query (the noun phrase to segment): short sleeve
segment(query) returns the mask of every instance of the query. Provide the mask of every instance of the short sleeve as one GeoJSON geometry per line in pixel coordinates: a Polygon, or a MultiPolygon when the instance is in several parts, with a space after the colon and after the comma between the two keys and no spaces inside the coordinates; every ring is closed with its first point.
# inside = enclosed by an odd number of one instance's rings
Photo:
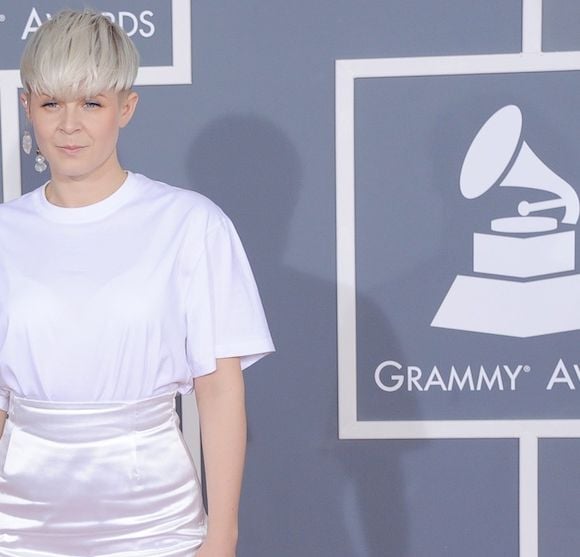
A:
{"type": "Polygon", "coordinates": [[[189,279],[186,295],[186,358],[194,378],[215,371],[217,358],[240,357],[243,370],[274,350],[273,344],[258,289],[243,246],[231,220],[221,212],[219,218],[207,230],[204,244],[189,279]]]}

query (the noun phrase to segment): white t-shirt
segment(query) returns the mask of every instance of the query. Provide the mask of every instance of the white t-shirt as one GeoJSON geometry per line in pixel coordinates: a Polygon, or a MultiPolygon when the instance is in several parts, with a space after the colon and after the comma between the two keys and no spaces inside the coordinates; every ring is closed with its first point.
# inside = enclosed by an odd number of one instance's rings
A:
{"type": "Polygon", "coordinates": [[[193,378],[215,371],[216,358],[240,356],[244,369],[274,349],[259,295],[245,252],[232,223],[217,205],[198,193],[172,186],[129,172],[123,185],[105,199],[87,206],[70,208],[54,205],[46,199],[45,185],[0,206],[0,409],[8,409],[10,391],[27,398],[55,401],[95,401],[134,400],[176,390],[185,394],[193,389],[193,378]]]}

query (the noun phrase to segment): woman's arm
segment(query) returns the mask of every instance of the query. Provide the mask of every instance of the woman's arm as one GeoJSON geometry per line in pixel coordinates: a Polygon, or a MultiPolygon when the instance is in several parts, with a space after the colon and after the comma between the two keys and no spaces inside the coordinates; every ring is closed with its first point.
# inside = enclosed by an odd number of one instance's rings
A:
{"type": "Polygon", "coordinates": [[[208,535],[198,555],[200,557],[234,557],[238,534],[238,512],[246,446],[246,420],[244,383],[239,358],[224,358],[217,360],[217,368],[215,372],[195,379],[195,390],[200,420],[208,498],[208,535]]]}
{"type": "Polygon", "coordinates": [[[0,437],[2,437],[4,427],[7,416],[7,412],[0,410],[0,437]]]}

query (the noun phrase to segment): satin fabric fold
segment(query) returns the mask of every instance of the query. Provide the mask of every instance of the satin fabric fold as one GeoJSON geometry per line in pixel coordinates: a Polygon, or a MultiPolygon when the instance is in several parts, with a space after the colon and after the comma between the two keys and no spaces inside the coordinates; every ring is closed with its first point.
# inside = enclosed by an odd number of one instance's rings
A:
{"type": "Polygon", "coordinates": [[[194,557],[206,534],[206,519],[198,476],[178,426],[178,417],[175,411],[175,392],[140,400],[127,402],[51,402],[12,397],[9,415],[0,444],[0,556],[11,557],[194,557]]]}

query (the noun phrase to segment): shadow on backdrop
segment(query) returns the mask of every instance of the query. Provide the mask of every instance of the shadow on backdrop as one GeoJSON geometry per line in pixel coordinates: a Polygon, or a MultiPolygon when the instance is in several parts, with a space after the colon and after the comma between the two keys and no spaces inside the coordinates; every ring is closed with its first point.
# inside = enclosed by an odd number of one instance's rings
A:
{"type": "MultiPolygon", "coordinates": [[[[277,352],[249,369],[246,373],[249,439],[246,473],[240,511],[241,533],[238,557],[296,557],[406,557],[408,551],[402,458],[414,443],[375,441],[339,441],[337,431],[336,288],[335,282],[327,282],[286,266],[283,261],[293,215],[302,183],[301,161],[296,148],[284,131],[262,117],[252,114],[232,114],[215,120],[202,129],[192,145],[190,166],[192,187],[218,203],[233,220],[248,252],[267,313],[277,352]]],[[[359,301],[359,315],[381,343],[392,343],[395,339],[379,309],[363,299],[359,301]]],[[[316,257],[306,244],[303,249],[303,258],[316,257]]]]}

